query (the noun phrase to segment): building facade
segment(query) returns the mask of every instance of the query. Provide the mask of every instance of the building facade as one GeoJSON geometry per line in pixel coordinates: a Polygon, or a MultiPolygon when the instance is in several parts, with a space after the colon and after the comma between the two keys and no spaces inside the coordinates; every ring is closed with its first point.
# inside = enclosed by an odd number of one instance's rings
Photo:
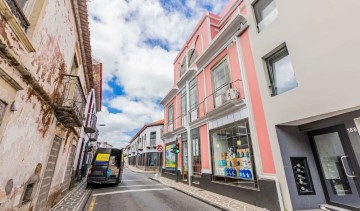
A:
{"type": "Polygon", "coordinates": [[[200,21],[174,61],[174,85],[163,100],[165,121],[163,137],[165,144],[163,175],[173,179],[177,170],[181,175],[181,181],[196,186],[272,210],[300,210],[326,208],[333,210],[360,210],[360,184],[358,179],[360,175],[360,139],[359,135],[360,117],[360,100],[347,92],[359,88],[357,81],[360,75],[357,69],[357,58],[360,53],[360,29],[352,27],[360,16],[356,11],[360,8],[360,2],[354,1],[340,7],[338,1],[327,1],[325,7],[321,7],[319,2],[296,3],[283,0],[232,0],[219,15],[206,14],[200,21]],[[177,142],[181,147],[176,166],[174,154],[170,152],[177,142]],[[335,30],[334,26],[340,24],[344,30],[335,30]]]}
{"type": "MultiPolygon", "coordinates": [[[[263,108],[265,127],[261,128],[256,127],[255,130],[267,130],[275,163],[273,170],[280,184],[284,205],[287,210],[317,209],[321,206],[327,207],[331,206],[332,210],[360,210],[360,171],[360,139],[359,135],[360,99],[349,93],[350,90],[359,90],[360,85],[357,81],[360,76],[358,69],[358,58],[360,54],[360,27],[353,27],[359,19],[360,2],[353,0],[344,5],[340,5],[338,1],[326,1],[325,7],[319,6],[323,1],[296,2],[283,0],[259,1],[244,0],[245,5],[253,9],[248,16],[249,30],[249,39],[255,68],[253,72],[247,71],[248,75],[254,75],[253,80],[249,80],[249,84],[256,86],[259,91],[254,97],[257,104],[263,108]],[[341,26],[342,30],[334,30],[335,25],[341,26]]],[[[255,118],[260,112],[253,112],[255,118]]]]}
{"type": "Polygon", "coordinates": [[[162,152],[158,150],[158,146],[163,146],[163,142],[161,138],[161,130],[163,127],[165,121],[161,120],[143,126],[132,139],[129,144],[128,149],[124,151],[127,152],[127,163],[140,169],[145,170],[158,170],[162,164],[161,159],[162,161],[162,152]]]}
{"type": "Polygon", "coordinates": [[[244,1],[233,0],[229,2],[223,11],[218,15],[210,13],[203,16],[176,58],[174,62],[174,85],[161,102],[164,106],[164,121],[163,138],[165,143],[163,173],[162,175],[173,179],[177,170],[180,175],[182,182],[271,210],[281,210],[282,205],[280,188],[276,177],[275,166],[268,134],[260,129],[266,127],[261,107],[256,104],[253,91],[253,84],[249,83],[253,76],[245,72],[254,68],[249,37],[249,30],[251,26],[248,22],[248,15],[251,11],[251,6],[246,5],[244,1]],[[176,144],[181,145],[176,164],[175,154],[170,151],[176,144]]]}
{"type": "Polygon", "coordinates": [[[0,158],[0,210],[47,210],[63,196],[69,189],[75,152],[80,136],[87,95],[94,87],[90,44],[86,4],[86,0],[62,1],[36,0],[19,1],[11,0],[0,0],[0,158]]]}
{"type": "Polygon", "coordinates": [[[77,147],[73,165],[73,175],[74,179],[80,179],[86,176],[87,168],[91,162],[95,152],[96,152],[97,146],[96,142],[97,142],[99,134],[99,130],[96,128],[100,125],[97,122],[97,112],[101,111],[102,99],[102,63],[97,61],[93,60],[92,68],[93,72],[94,82],[94,87],[88,95],[84,113],[83,126],[81,129],[80,136],[77,147]]]}

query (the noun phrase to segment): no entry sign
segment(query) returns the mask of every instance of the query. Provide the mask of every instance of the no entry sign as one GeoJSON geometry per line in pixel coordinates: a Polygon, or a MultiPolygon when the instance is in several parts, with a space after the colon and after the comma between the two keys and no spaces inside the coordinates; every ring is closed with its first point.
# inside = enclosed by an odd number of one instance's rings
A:
{"type": "Polygon", "coordinates": [[[163,146],[161,145],[157,145],[157,148],[156,146],[157,151],[163,151],[163,146]]]}

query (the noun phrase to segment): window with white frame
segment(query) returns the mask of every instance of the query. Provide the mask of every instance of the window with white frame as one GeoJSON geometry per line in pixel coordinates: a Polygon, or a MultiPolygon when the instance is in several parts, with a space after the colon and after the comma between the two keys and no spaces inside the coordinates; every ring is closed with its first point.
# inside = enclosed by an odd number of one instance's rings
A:
{"type": "Polygon", "coordinates": [[[198,56],[197,52],[195,48],[193,48],[189,50],[188,54],[188,58],[189,64],[188,62],[189,67],[193,64],[195,60],[198,56]]]}
{"type": "Polygon", "coordinates": [[[198,112],[197,114],[198,108],[197,110],[198,104],[198,91],[197,82],[197,78],[194,78],[191,82],[190,80],[189,86],[190,106],[190,120],[192,121],[198,118],[198,112]]]}
{"type": "Polygon", "coordinates": [[[287,48],[285,46],[278,50],[265,59],[266,61],[268,70],[269,86],[272,96],[280,94],[290,90],[296,88],[298,85],[293,67],[291,61],[287,48]]]}
{"type": "Polygon", "coordinates": [[[186,57],[184,57],[181,63],[180,70],[180,78],[186,71],[186,57]]]}
{"type": "Polygon", "coordinates": [[[155,146],[156,144],[156,132],[151,132],[150,135],[150,146],[155,146]]]}
{"type": "Polygon", "coordinates": [[[229,82],[230,82],[229,75],[229,70],[226,58],[217,65],[212,69],[212,75],[214,99],[215,103],[215,107],[222,105],[223,98],[222,96],[229,88],[230,87],[229,82]]]}
{"type": "Polygon", "coordinates": [[[266,26],[270,25],[277,17],[278,15],[278,11],[275,4],[274,0],[257,0],[253,5],[254,10],[257,23],[257,26],[259,31],[263,30],[266,26]]]}
{"type": "Polygon", "coordinates": [[[186,125],[186,118],[187,114],[186,116],[187,106],[186,93],[186,89],[184,88],[181,92],[181,115],[182,121],[181,119],[182,123],[181,121],[182,126],[186,125]]]}
{"type": "Polygon", "coordinates": [[[169,105],[168,112],[168,131],[172,131],[173,129],[173,124],[174,114],[173,105],[171,105],[170,107],[169,105]]]}

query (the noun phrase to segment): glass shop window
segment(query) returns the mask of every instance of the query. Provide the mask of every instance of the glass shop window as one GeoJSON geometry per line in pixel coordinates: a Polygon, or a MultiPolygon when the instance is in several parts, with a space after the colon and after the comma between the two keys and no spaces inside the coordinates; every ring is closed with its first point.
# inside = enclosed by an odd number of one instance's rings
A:
{"type": "Polygon", "coordinates": [[[248,123],[247,121],[229,127],[216,130],[211,132],[212,153],[213,175],[213,181],[228,183],[233,185],[240,186],[256,187],[256,175],[254,167],[254,162],[251,143],[250,133],[248,123]]]}

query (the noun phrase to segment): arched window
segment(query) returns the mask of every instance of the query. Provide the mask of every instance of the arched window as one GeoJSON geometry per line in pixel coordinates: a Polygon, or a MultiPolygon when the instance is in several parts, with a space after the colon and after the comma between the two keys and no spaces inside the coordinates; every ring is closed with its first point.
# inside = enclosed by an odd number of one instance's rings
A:
{"type": "Polygon", "coordinates": [[[184,57],[181,63],[180,73],[180,77],[185,73],[186,69],[186,57],[184,57]]]}

